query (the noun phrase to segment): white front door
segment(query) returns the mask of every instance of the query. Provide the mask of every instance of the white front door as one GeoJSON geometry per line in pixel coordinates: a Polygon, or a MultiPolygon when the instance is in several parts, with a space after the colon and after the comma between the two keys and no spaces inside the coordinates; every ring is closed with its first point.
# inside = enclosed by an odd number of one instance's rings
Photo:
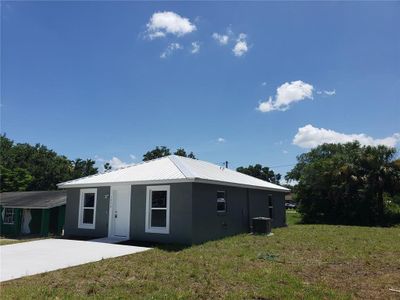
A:
{"type": "Polygon", "coordinates": [[[129,238],[130,220],[131,191],[131,185],[120,185],[118,186],[111,186],[110,204],[109,233],[109,237],[124,237],[129,238]]]}

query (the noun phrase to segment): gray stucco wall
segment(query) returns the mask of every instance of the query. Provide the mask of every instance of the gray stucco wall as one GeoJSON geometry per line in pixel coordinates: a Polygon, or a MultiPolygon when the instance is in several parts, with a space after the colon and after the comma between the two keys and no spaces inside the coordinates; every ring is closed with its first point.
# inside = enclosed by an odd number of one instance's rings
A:
{"type": "Polygon", "coordinates": [[[273,192],[272,191],[274,210],[273,222],[272,223],[273,227],[279,227],[286,226],[286,219],[285,198],[285,193],[273,192]]]}
{"type": "Polygon", "coordinates": [[[284,196],[285,194],[281,192],[278,192],[262,190],[249,189],[250,215],[250,219],[254,217],[268,217],[272,219],[272,227],[281,227],[286,225],[285,215],[284,196]],[[271,217],[269,214],[269,210],[268,195],[272,195],[273,207],[273,214],[271,217]]]}
{"type": "Polygon", "coordinates": [[[249,232],[250,228],[250,219],[254,217],[269,217],[268,193],[272,195],[274,205],[272,225],[275,227],[284,226],[285,222],[284,193],[227,186],[197,183],[193,183],[193,243],[200,243],[207,241],[241,233],[249,232]],[[226,192],[227,212],[222,214],[216,212],[216,196],[217,192],[222,190],[226,192]]]}
{"type": "Polygon", "coordinates": [[[211,240],[248,231],[248,217],[247,194],[246,189],[242,188],[208,184],[194,183],[193,186],[193,243],[201,243],[208,240],[211,240]],[[216,199],[217,191],[225,191],[227,211],[226,213],[218,213],[216,209],[216,199]]]}
{"type": "Polygon", "coordinates": [[[131,207],[131,219],[130,238],[134,240],[159,242],[166,243],[192,244],[192,183],[176,183],[174,184],[168,184],[170,187],[170,221],[169,234],[147,233],[145,231],[146,194],[146,185],[136,185],[132,186],[131,207]]]}
{"type": "Polygon", "coordinates": [[[65,220],[64,231],[66,236],[79,236],[100,237],[108,235],[108,223],[109,201],[110,187],[98,187],[97,189],[96,212],[95,229],[86,229],[78,228],[79,209],[80,193],[81,189],[77,188],[67,190],[67,199],[65,216],[65,220]]]}
{"type": "MultiPolygon", "coordinates": [[[[261,216],[269,217],[268,194],[272,195],[274,204],[273,227],[285,226],[285,220],[284,193],[200,183],[176,183],[170,185],[170,234],[145,233],[146,195],[146,185],[131,185],[131,201],[130,238],[134,240],[166,243],[197,244],[206,241],[240,233],[249,232],[251,218],[261,216]],[[226,191],[227,213],[217,213],[216,206],[216,193],[221,190],[226,191]]],[[[68,189],[65,222],[65,235],[99,237],[108,236],[108,220],[110,187],[97,187],[97,196],[96,223],[95,229],[84,229],[78,228],[80,189],[68,189]]]]}

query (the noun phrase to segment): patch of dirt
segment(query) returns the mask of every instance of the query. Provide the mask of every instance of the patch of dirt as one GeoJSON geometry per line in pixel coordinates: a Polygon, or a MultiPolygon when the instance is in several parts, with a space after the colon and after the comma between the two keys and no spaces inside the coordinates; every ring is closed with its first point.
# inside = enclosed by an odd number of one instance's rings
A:
{"type": "Polygon", "coordinates": [[[321,283],[335,289],[350,292],[355,298],[362,299],[400,299],[400,294],[389,290],[390,289],[400,289],[400,261],[395,265],[362,263],[357,261],[351,261],[346,263],[328,263],[316,265],[309,265],[305,264],[302,268],[297,268],[296,273],[304,279],[304,281],[312,283],[321,283]]]}

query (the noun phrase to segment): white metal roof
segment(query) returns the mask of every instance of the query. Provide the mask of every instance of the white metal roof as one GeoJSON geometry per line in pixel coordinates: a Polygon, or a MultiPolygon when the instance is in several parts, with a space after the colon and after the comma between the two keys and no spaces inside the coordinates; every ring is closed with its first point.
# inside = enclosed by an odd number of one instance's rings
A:
{"type": "Polygon", "coordinates": [[[173,155],[168,156],[144,162],[120,169],[90,176],[58,184],[59,188],[89,187],[102,186],[121,183],[140,184],[172,183],[176,182],[201,182],[215,184],[220,184],[278,191],[289,192],[287,188],[261,180],[251,176],[244,174],[204,161],[173,155]]]}

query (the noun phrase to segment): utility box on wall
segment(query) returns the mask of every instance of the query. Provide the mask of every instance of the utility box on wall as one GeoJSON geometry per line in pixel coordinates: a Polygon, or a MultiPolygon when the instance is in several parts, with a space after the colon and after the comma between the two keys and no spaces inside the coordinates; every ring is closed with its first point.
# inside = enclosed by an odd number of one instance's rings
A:
{"type": "Polygon", "coordinates": [[[252,218],[252,225],[251,232],[255,234],[267,234],[271,233],[271,220],[270,218],[262,217],[254,217],[256,218],[252,218]]]}

